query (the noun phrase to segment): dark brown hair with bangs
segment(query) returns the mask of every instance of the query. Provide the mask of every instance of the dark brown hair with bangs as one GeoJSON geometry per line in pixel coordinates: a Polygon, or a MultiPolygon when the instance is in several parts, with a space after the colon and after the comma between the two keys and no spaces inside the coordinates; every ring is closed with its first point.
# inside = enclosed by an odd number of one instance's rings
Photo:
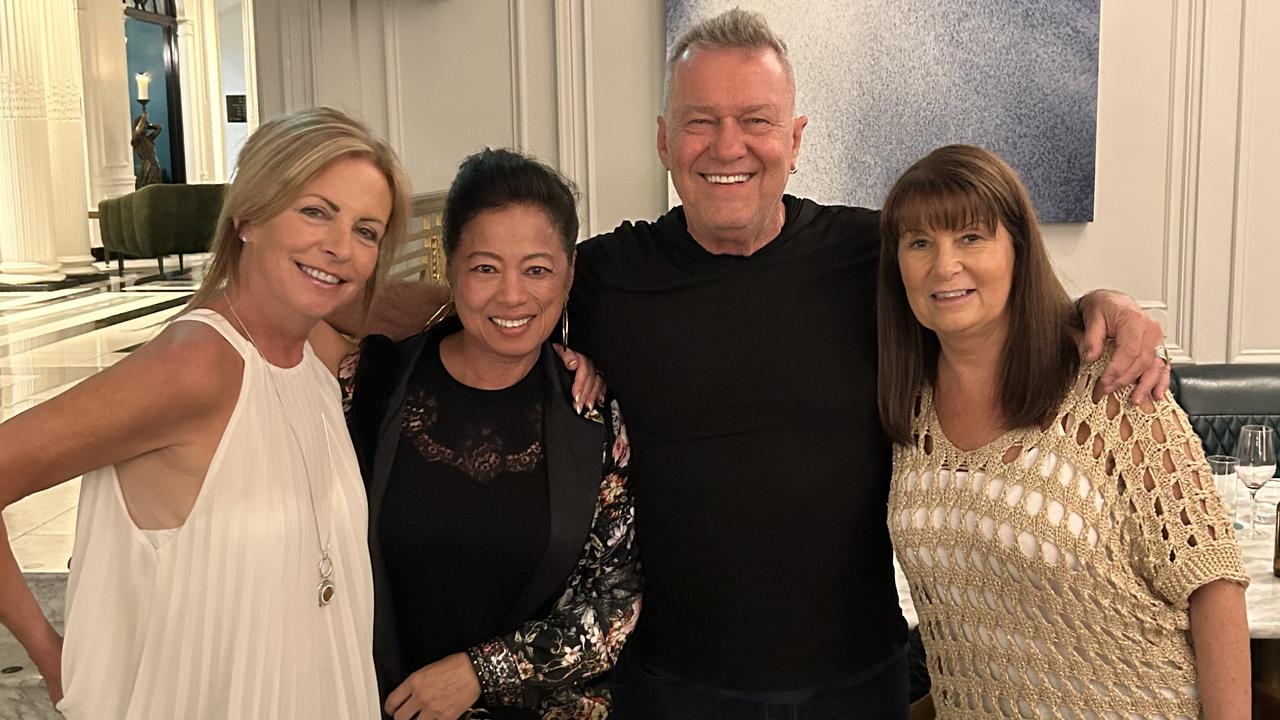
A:
{"type": "Polygon", "coordinates": [[[877,303],[879,350],[878,392],[880,416],[887,432],[896,443],[912,444],[911,423],[917,397],[924,383],[936,383],[939,342],[934,332],[921,325],[910,308],[898,262],[898,247],[903,234],[910,230],[958,230],[976,226],[992,230],[1001,223],[1011,237],[1015,256],[1008,308],[1009,328],[1005,342],[998,397],[1008,428],[1044,425],[1051,421],[1078,373],[1080,359],[1073,328],[1077,321],[1074,307],[1053,270],[1028,193],[1014,170],[994,153],[969,145],[950,145],[935,150],[909,168],[892,187],[881,212],[881,246],[877,303]]]}

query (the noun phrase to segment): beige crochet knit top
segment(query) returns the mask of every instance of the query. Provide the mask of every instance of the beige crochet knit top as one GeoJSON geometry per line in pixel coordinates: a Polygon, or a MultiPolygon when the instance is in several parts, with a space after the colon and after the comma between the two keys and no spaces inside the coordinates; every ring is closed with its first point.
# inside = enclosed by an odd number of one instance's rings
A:
{"type": "Polygon", "coordinates": [[[1107,397],[1094,392],[1104,363],[1086,364],[1047,431],[1036,427],[1011,430],[980,449],[965,452],[950,444],[937,422],[930,387],[923,390],[913,424],[915,447],[895,446],[888,520],[895,550],[909,583],[927,654],[938,718],[1197,718],[1200,714],[1195,663],[1189,635],[1188,598],[1196,588],[1218,578],[1248,584],[1236,540],[1197,439],[1180,408],[1166,397],[1150,413],[1127,403],[1129,389],[1107,397]]]}

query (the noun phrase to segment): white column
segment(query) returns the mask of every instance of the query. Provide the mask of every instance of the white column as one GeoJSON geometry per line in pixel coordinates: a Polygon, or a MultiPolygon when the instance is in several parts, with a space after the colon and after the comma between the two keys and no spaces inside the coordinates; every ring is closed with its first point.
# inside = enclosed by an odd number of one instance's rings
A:
{"type": "Polygon", "coordinates": [[[45,27],[44,0],[6,0],[0,7],[0,284],[24,284],[62,280],[53,240],[53,193],[44,84],[43,50],[45,27]]]}
{"type": "Polygon", "coordinates": [[[54,189],[52,220],[57,261],[62,265],[61,272],[71,275],[88,275],[96,273],[90,251],[86,197],[85,159],[86,153],[84,116],[81,103],[82,87],[79,46],[74,0],[46,0],[45,87],[46,109],[48,120],[50,167],[54,189]]]}
{"type": "Polygon", "coordinates": [[[88,154],[89,194],[90,207],[94,209],[99,201],[133,192],[135,185],[134,166],[131,145],[131,117],[125,44],[123,4],[116,2],[102,2],[98,0],[76,0],[79,19],[83,81],[85,126],[88,154]]]}
{"type": "Polygon", "coordinates": [[[225,180],[224,115],[221,82],[216,5],[213,0],[180,0],[177,5],[178,15],[177,32],[187,183],[220,183],[225,180]]]}

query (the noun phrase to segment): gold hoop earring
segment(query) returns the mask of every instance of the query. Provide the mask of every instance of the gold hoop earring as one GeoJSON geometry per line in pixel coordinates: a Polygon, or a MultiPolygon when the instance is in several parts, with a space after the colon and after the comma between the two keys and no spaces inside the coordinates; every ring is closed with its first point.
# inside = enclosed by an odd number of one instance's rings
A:
{"type": "Polygon", "coordinates": [[[445,318],[451,313],[455,305],[452,297],[436,311],[429,319],[423,327],[423,331],[426,331],[445,318]]]}

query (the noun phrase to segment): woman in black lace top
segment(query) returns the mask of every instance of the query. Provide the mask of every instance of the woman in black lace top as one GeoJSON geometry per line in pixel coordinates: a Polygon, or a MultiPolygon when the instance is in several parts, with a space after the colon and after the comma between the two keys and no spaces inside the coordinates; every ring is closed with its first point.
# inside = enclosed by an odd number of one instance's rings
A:
{"type": "Polygon", "coordinates": [[[515,152],[486,150],[463,161],[444,208],[444,241],[455,314],[399,344],[374,335],[344,365],[352,392],[349,422],[368,488],[375,589],[375,662],[386,713],[396,718],[530,718],[604,718],[609,710],[608,697],[587,682],[611,666],[639,610],[640,584],[633,533],[633,508],[626,485],[628,441],[616,406],[582,412],[570,394],[571,380],[547,340],[560,323],[570,284],[578,225],[573,190],[554,170],[515,152]]]}

